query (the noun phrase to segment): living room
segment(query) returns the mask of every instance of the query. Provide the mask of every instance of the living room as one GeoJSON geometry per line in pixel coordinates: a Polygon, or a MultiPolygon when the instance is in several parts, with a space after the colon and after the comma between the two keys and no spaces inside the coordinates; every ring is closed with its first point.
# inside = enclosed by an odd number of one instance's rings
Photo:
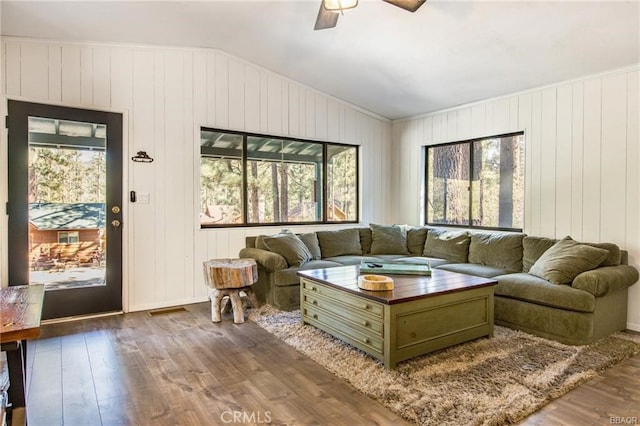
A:
{"type": "MultiPolygon", "coordinates": [[[[425,49],[433,58],[455,52],[449,62],[461,61],[458,55],[482,51],[472,58],[488,68],[487,74],[499,72],[489,62],[520,48],[506,42],[528,18],[538,29],[551,25],[547,9],[518,11],[518,3],[487,2],[485,12],[477,4],[428,1],[413,15],[382,2],[365,2],[340,17],[336,28],[316,32],[318,53],[289,64],[297,77],[309,73],[307,84],[286,74],[289,47],[261,49],[250,58],[224,48],[240,48],[247,41],[224,32],[235,26],[246,31],[249,24],[232,17],[249,15],[248,6],[203,2],[221,30],[209,45],[197,40],[189,28],[215,27],[192,5],[175,8],[168,2],[139,5],[92,3],[80,5],[72,12],[65,3],[0,2],[2,17],[2,115],[7,115],[7,99],[108,111],[123,114],[124,193],[128,201],[130,191],[149,196],[146,201],[122,203],[123,268],[122,311],[135,312],[206,302],[209,294],[202,275],[203,260],[237,257],[248,236],[276,233],[282,226],[200,228],[199,164],[201,127],[340,143],[360,146],[360,223],[423,225],[421,152],[424,146],[523,131],[526,139],[526,175],[523,231],[530,235],[560,239],[569,234],[578,241],[613,242],[628,252],[629,264],[640,269],[640,180],[636,166],[640,159],[639,112],[638,2],[557,3],[557,23],[542,33],[547,37],[524,47],[540,55],[527,61],[519,53],[502,75],[502,87],[482,73],[471,73],[466,61],[459,74],[434,76],[419,81],[433,92],[415,93],[408,76],[384,76],[396,66],[376,71],[363,59],[342,63],[343,67],[369,68],[385,77],[379,87],[351,89],[340,94],[341,81],[322,83],[314,66],[331,61],[330,50],[340,43],[340,34],[359,34],[348,22],[364,12],[367,19],[391,14],[396,25],[429,26],[402,21],[409,19],[441,19],[442,42],[470,21],[474,12],[482,19],[495,12],[501,19],[512,12],[512,20],[488,26],[505,45],[477,46],[472,34],[466,35],[469,51],[455,44],[447,47],[411,45],[410,53],[425,49]],[[161,21],[152,34],[135,34],[134,27],[144,27],[145,19],[161,21]],[[181,35],[161,30],[182,14],[181,35]],[[149,165],[128,160],[142,150],[155,160],[149,165]],[[397,106],[387,92],[395,91],[406,98],[406,105],[397,106]],[[441,92],[441,86],[460,86],[465,79],[464,91],[441,92]],[[566,61],[580,63],[569,69],[566,61]],[[277,69],[275,57],[284,61],[277,69]]],[[[280,16],[296,29],[312,32],[319,2],[276,2],[275,6],[256,1],[254,16],[280,16]],[[290,16],[307,16],[302,24],[290,16]]],[[[8,224],[4,218],[0,227],[0,277],[3,287],[9,284],[8,224]]],[[[640,287],[629,288],[627,329],[640,332],[640,287]]],[[[383,42],[371,33],[350,40],[349,47],[383,42]]],[[[342,228],[338,225],[292,225],[298,232],[342,228]]],[[[4,171],[8,162],[7,132],[3,132],[0,160],[4,171]]],[[[0,178],[0,199],[7,201],[9,188],[5,172],[0,178]]],[[[341,80],[335,68],[330,80],[341,80]]],[[[359,22],[359,32],[370,24],[359,22]]],[[[296,35],[278,34],[294,40],[296,35]]]]}

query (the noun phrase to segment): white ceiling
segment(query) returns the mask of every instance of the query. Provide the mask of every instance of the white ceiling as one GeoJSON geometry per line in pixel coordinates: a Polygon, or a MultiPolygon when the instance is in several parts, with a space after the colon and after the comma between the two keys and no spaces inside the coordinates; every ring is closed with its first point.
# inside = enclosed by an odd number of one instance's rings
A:
{"type": "Polygon", "coordinates": [[[217,48],[390,119],[407,117],[638,63],[640,59],[640,1],[472,1],[428,0],[414,15],[380,0],[360,0],[360,5],[339,18],[337,28],[313,32],[320,0],[203,1],[189,2],[165,1],[3,1],[1,30],[4,35],[83,41],[135,43],[217,48]]]}

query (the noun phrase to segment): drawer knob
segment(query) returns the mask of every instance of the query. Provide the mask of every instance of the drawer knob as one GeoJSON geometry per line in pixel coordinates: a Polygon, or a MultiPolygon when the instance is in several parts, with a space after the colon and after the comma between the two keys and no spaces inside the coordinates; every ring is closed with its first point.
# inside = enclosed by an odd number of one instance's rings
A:
{"type": "Polygon", "coordinates": [[[363,325],[366,326],[370,326],[370,325],[369,321],[363,321],[363,325]]]}
{"type": "Polygon", "coordinates": [[[314,286],[312,286],[311,289],[311,291],[317,291],[317,288],[314,286]]]}
{"type": "Polygon", "coordinates": [[[370,343],[370,339],[369,338],[365,338],[364,337],[363,342],[368,344],[370,343]]]}
{"type": "Polygon", "coordinates": [[[315,320],[316,318],[317,320],[318,316],[317,314],[313,314],[312,316],[315,320]]]}
{"type": "Polygon", "coordinates": [[[317,300],[313,300],[311,303],[314,305],[317,305],[318,304],[317,300]]]}
{"type": "Polygon", "coordinates": [[[364,308],[362,309],[370,309],[370,305],[366,304],[365,303],[362,307],[364,308]]]}

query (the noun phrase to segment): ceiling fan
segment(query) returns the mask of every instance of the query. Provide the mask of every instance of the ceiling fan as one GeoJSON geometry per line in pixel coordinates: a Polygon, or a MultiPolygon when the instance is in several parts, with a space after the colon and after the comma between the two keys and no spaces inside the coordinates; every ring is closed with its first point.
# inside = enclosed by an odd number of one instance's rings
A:
{"type": "MultiPolygon", "coordinates": [[[[322,0],[314,28],[314,30],[318,30],[332,28],[336,26],[339,15],[343,13],[344,10],[355,8],[358,4],[358,0],[322,0]]],[[[386,2],[404,9],[411,12],[415,12],[427,0],[382,0],[386,2]]]]}

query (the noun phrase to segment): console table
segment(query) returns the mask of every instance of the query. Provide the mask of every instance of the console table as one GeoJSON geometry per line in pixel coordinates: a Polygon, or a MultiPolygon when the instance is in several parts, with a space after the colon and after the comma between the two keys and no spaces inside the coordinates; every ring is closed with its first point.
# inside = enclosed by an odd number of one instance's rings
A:
{"type": "MultiPolygon", "coordinates": [[[[1,350],[6,352],[7,364],[9,372],[9,383],[8,396],[11,407],[7,412],[11,418],[14,410],[26,407],[25,386],[27,359],[27,340],[37,338],[40,333],[41,314],[44,296],[44,284],[32,285],[12,286],[0,289],[0,344],[1,350]]],[[[26,412],[24,417],[26,425],[26,412]]]]}

